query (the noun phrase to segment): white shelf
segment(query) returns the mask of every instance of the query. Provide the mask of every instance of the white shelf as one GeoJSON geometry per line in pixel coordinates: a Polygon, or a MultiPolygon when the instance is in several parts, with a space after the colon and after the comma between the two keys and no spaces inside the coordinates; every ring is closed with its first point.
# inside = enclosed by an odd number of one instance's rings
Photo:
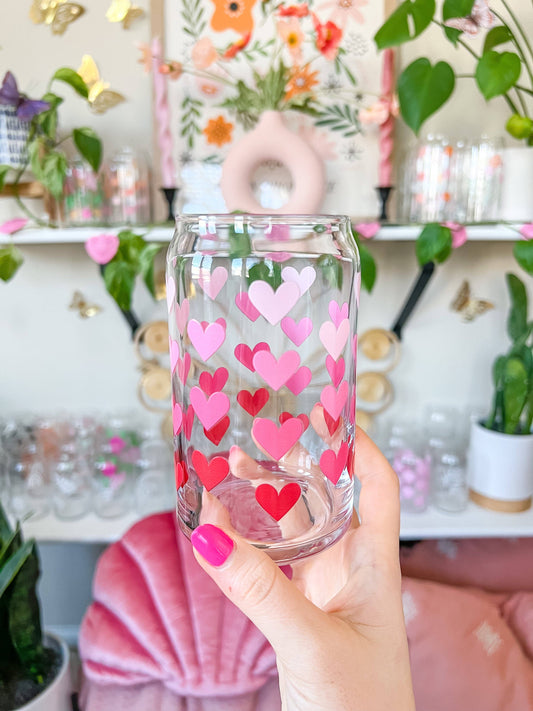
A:
{"type": "MultiPolygon", "coordinates": [[[[447,514],[431,508],[420,514],[401,514],[401,539],[406,540],[436,538],[528,537],[533,535],[533,508],[525,512],[509,514],[489,511],[470,503],[467,511],[457,514],[447,514]]],[[[100,519],[93,513],[75,521],[61,521],[51,514],[39,520],[26,522],[22,527],[25,537],[34,537],[40,542],[109,543],[118,540],[140,517],[133,512],[125,517],[114,519],[100,519]]]]}
{"type": "MultiPolygon", "coordinates": [[[[26,229],[12,236],[13,242],[18,245],[70,244],[83,243],[90,237],[102,233],[118,233],[122,228],[114,228],[102,226],[56,229],[49,228],[33,229],[26,229]]],[[[515,241],[521,237],[516,230],[519,226],[512,227],[507,225],[493,224],[467,226],[468,238],[472,241],[515,241]]],[[[385,225],[373,239],[363,241],[414,241],[423,227],[419,225],[385,225]]],[[[169,242],[173,233],[173,226],[163,226],[141,227],[130,228],[143,235],[147,241],[162,242],[169,242]]],[[[0,233],[0,244],[10,242],[11,238],[0,233]]]]}

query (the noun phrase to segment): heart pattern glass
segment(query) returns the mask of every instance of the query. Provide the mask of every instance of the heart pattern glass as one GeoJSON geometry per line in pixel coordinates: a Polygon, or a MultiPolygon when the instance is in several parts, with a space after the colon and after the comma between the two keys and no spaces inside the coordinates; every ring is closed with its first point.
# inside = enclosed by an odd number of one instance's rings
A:
{"type": "Polygon", "coordinates": [[[355,410],[356,331],[361,265],[347,216],[231,215],[178,216],[176,231],[167,256],[167,286],[173,402],[174,459],[177,494],[177,514],[181,528],[188,537],[199,524],[212,523],[228,527],[265,550],[281,565],[318,552],[335,542],[349,527],[353,511],[353,473],[355,410]]]}

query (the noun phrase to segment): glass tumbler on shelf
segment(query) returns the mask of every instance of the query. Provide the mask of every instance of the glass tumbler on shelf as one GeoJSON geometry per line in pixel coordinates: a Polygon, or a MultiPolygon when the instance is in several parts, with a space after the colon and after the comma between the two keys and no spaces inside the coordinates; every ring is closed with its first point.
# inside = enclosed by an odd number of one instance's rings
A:
{"type": "Polygon", "coordinates": [[[432,503],[438,508],[446,512],[457,513],[467,509],[469,497],[467,478],[465,453],[459,449],[452,447],[444,447],[433,465],[432,476],[432,503]]]}
{"type": "Polygon", "coordinates": [[[174,455],[177,492],[177,514],[180,526],[188,537],[198,525],[225,520],[241,535],[268,552],[279,564],[312,555],[335,542],[349,527],[353,511],[353,456],[355,409],[355,350],[361,262],[345,216],[232,215],[180,216],[167,258],[167,289],[173,398],[174,455]]]}
{"type": "Polygon", "coordinates": [[[383,448],[384,454],[399,478],[400,494],[400,503],[402,511],[406,513],[421,513],[427,509],[430,496],[430,456],[423,452],[417,437],[418,426],[413,420],[396,421],[391,425],[389,437],[383,448]]]}
{"type": "Polygon", "coordinates": [[[68,226],[79,226],[102,223],[104,219],[104,203],[103,176],[94,172],[90,165],[80,158],[72,160],[69,164],[64,187],[64,199],[65,221],[68,226]]]}
{"type": "Polygon", "coordinates": [[[129,148],[124,148],[113,155],[106,163],[104,169],[104,186],[106,201],[107,222],[112,225],[145,225],[150,223],[151,219],[150,184],[150,174],[148,164],[144,156],[129,148]]]}
{"type": "Polygon", "coordinates": [[[79,453],[75,440],[62,444],[56,461],[51,464],[52,494],[52,504],[55,515],[60,519],[71,520],[82,518],[91,508],[91,481],[92,473],[91,466],[92,462],[79,453]]]}

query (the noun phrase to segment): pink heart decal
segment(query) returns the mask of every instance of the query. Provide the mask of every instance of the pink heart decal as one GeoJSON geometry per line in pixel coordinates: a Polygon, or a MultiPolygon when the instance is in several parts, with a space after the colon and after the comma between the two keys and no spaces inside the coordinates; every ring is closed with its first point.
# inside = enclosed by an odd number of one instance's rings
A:
{"type": "Polygon", "coordinates": [[[183,360],[180,358],[178,359],[177,366],[178,378],[184,385],[188,376],[191,364],[191,358],[189,353],[185,353],[183,360]]]}
{"type": "Polygon", "coordinates": [[[364,222],[358,223],[354,225],[354,230],[362,237],[366,239],[370,239],[374,237],[379,231],[381,227],[380,223],[376,221],[372,222],[364,222]]]}
{"type": "Polygon", "coordinates": [[[283,331],[295,345],[300,346],[312,332],[313,326],[312,320],[308,317],[302,318],[297,324],[294,319],[290,317],[284,317],[281,322],[281,327],[283,331]]]}
{"type": "Polygon", "coordinates": [[[358,344],[357,338],[357,334],[356,334],[352,337],[351,341],[352,353],[355,365],[357,362],[357,342],[358,344]]]}
{"type": "Polygon", "coordinates": [[[240,293],[236,295],[235,300],[236,305],[239,309],[246,317],[254,323],[260,315],[260,313],[251,302],[248,293],[244,292],[240,292],[240,293]]]}
{"type": "Polygon", "coordinates": [[[326,450],[320,457],[320,468],[324,475],[335,485],[337,484],[343,471],[345,469],[348,457],[349,449],[347,442],[342,442],[340,447],[338,453],[330,449],[326,450]]]}
{"type": "Polygon", "coordinates": [[[179,403],[174,403],[172,409],[173,426],[173,430],[174,436],[178,435],[181,429],[183,420],[183,412],[181,407],[179,403]]]}
{"type": "Polygon", "coordinates": [[[281,263],[288,260],[292,258],[292,254],[287,252],[268,252],[265,256],[275,262],[281,263]]]}
{"type": "Polygon", "coordinates": [[[190,400],[196,415],[206,430],[210,430],[215,425],[226,415],[230,407],[230,401],[226,394],[219,392],[215,392],[207,398],[200,388],[196,386],[190,390],[190,400]]]}
{"type": "Polygon", "coordinates": [[[205,271],[201,271],[198,280],[199,284],[204,292],[210,299],[215,300],[228,279],[228,273],[226,268],[222,266],[218,266],[212,273],[206,273],[205,271]]]}
{"type": "Polygon", "coordinates": [[[0,233],[8,235],[12,235],[21,230],[26,226],[29,221],[27,218],[15,218],[8,220],[0,225],[0,233]]]}
{"type": "Polygon", "coordinates": [[[253,365],[253,359],[256,353],[260,351],[270,351],[270,346],[264,342],[260,342],[255,346],[253,350],[245,344],[240,344],[235,348],[234,353],[235,357],[246,367],[252,372],[256,371],[253,365]]]}
{"type": "Polygon", "coordinates": [[[221,391],[224,387],[228,379],[228,371],[225,367],[221,367],[216,370],[214,374],[212,375],[207,371],[202,372],[199,377],[199,384],[204,393],[208,396],[215,392],[221,391]]]}
{"type": "Polygon", "coordinates": [[[282,277],[285,282],[292,282],[298,285],[301,297],[313,284],[316,278],[316,270],[311,266],[304,267],[300,273],[293,267],[289,266],[282,269],[282,277]]]}
{"type": "Polygon", "coordinates": [[[330,356],[329,354],[326,358],[326,367],[329,375],[335,388],[337,388],[345,374],[345,361],[343,357],[339,358],[337,361],[330,356]]]}
{"type": "Polygon", "coordinates": [[[167,305],[169,313],[171,312],[175,304],[176,296],[176,286],[174,278],[171,276],[166,276],[166,295],[167,305]]]}
{"type": "Polygon", "coordinates": [[[114,436],[108,440],[108,444],[110,448],[112,454],[119,454],[126,446],[126,442],[122,438],[118,436],[114,436]]]}
{"type": "Polygon", "coordinates": [[[183,413],[183,431],[186,439],[190,441],[191,437],[192,429],[194,421],[194,409],[192,405],[189,405],[186,413],[183,413]]]}
{"type": "Polygon", "coordinates": [[[288,379],[286,383],[287,388],[295,395],[299,395],[307,386],[310,383],[312,376],[311,370],[306,366],[301,366],[295,374],[288,379]]]}
{"type": "Polygon", "coordinates": [[[339,418],[347,400],[348,394],[348,383],[345,379],[337,390],[331,385],[326,386],[322,391],[320,401],[325,409],[331,417],[335,420],[339,418]]]}
{"type": "Polygon", "coordinates": [[[257,280],[252,283],[249,288],[249,297],[252,303],[271,325],[276,325],[291,309],[297,302],[300,296],[300,291],[298,285],[293,282],[285,282],[281,284],[275,292],[267,282],[257,280]]]}
{"type": "Polygon", "coordinates": [[[329,304],[329,308],[328,309],[331,320],[335,325],[338,328],[340,324],[343,320],[348,318],[348,305],[345,301],[340,308],[336,301],[332,300],[329,304]]]}
{"type": "Polygon", "coordinates": [[[304,430],[304,425],[301,420],[294,418],[284,421],[278,429],[275,422],[265,418],[256,418],[253,423],[252,428],[252,434],[257,442],[274,460],[279,461],[296,444],[304,430]]]}
{"type": "Polygon", "coordinates": [[[319,332],[319,336],[321,341],[328,352],[336,361],[344,350],[350,331],[350,323],[348,319],[344,319],[337,328],[333,322],[329,321],[322,324],[319,332]]]}
{"type": "Polygon", "coordinates": [[[274,390],[278,390],[297,372],[300,362],[300,355],[295,351],[287,351],[277,360],[273,354],[269,351],[262,350],[253,355],[253,365],[256,371],[274,390]]]}
{"type": "Polygon", "coordinates": [[[171,338],[169,344],[170,354],[171,372],[173,375],[180,359],[179,357],[180,351],[179,343],[171,338]]]}
{"type": "MultiPolygon", "coordinates": [[[[309,417],[304,413],[299,414],[295,417],[302,422],[303,426],[303,432],[305,432],[309,425],[309,417]]],[[[291,413],[287,412],[282,412],[279,416],[279,422],[283,424],[286,421],[294,417],[291,413]]]]}
{"type": "Polygon", "coordinates": [[[349,420],[352,425],[354,425],[356,421],[356,389],[354,388],[350,402],[349,409],[349,420]]]}
{"type": "Polygon", "coordinates": [[[300,498],[301,492],[300,484],[292,482],[285,485],[279,492],[271,484],[261,484],[255,491],[255,496],[258,503],[274,520],[278,521],[286,515],[290,511],[300,498]]]}
{"type": "Polygon", "coordinates": [[[226,324],[224,319],[219,319],[213,323],[205,322],[201,323],[192,318],[187,325],[187,332],[193,345],[204,362],[208,360],[220,347],[224,343],[226,332],[226,324]]]}
{"type": "Polygon", "coordinates": [[[119,237],[113,234],[104,234],[96,235],[88,239],[85,243],[85,248],[89,257],[98,264],[103,265],[107,264],[117,253],[119,246],[119,237]]]}
{"type": "Polygon", "coordinates": [[[216,456],[208,462],[207,458],[199,451],[195,450],[192,455],[192,463],[195,469],[197,475],[203,485],[208,492],[225,479],[229,472],[229,463],[224,457],[216,456]]]}
{"type": "Polygon", "coordinates": [[[175,305],[176,310],[175,314],[176,324],[181,335],[183,335],[189,316],[189,301],[186,297],[181,304],[177,303],[175,305]]]}

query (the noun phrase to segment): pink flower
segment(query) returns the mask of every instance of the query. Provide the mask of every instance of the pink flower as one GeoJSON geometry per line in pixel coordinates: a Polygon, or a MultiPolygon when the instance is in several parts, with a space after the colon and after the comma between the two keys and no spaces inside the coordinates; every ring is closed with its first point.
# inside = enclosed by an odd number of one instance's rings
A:
{"type": "Polygon", "coordinates": [[[138,63],[142,64],[144,69],[145,73],[150,73],[152,69],[153,61],[154,57],[153,57],[150,45],[146,43],[138,43],[137,46],[141,53],[141,57],[138,61],[138,63]]]}
{"type": "Polygon", "coordinates": [[[358,223],[354,226],[354,230],[362,237],[366,239],[370,239],[374,237],[378,232],[381,226],[379,222],[376,221],[372,222],[366,222],[358,223]]]}
{"type": "Polygon", "coordinates": [[[24,218],[14,218],[3,223],[0,227],[0,233],[8,235],[11,235],[23,229],[28,223],[28,219],[24,218]]]}
{"type": "Polygon", "coordinates": [[[365,19],[359,8],[368,5],[368,0],[328,0],[325,2],[321,3],[318,9],[323,10],[323,9],[334,8],[330,17],[330,21],[337,23],[340,27],[344,28],[350,19],[364,25],[365,19]]]}
{"type": "Polygon", "coordinates": [[[373,124],[381,125],[386,122],[390,114],[388,101],[379,100],[366,109],[362,109],[359,113],[359,117],[362,124],[366,125],[373,124]]]}
{"type": "Polygon", "coordinates": [[[452,222],[445,222],[441,225],[450,229],[452,236],[452,248],[457,248],[463,245],[467,240],[467,233],[466,228],[462,225],[458,223],[452,222]]]}
{"type": "Polygon", "coordinates": [[[525,223],[520,229],[520,233],[524,239],[528,240],[533,239],[533,223],[525,223]]]}
{"type": "Polygon", "coordinates": [[[300,63],[302,55],[301,47],[304,37],[303,33],[300,27],[299,20],[295,17],[291,17],[287,20],[280,20],[277,24],[278,33],[283,41],[287,46],[295,63],[300,63]]]}
{"type": "Polygon", "coordinates": [[[333,61],[337,55],[339,46],[342,39],[342,32],[341,28],[331,21],[321,24],[318,18],[313,12],[312,16],[316,35],[316,46],[326,59],[333,61]]]}
{"type": "Polygon", "coordinates": [[[217,60],[218,56],[217,51],[209,37],[204,37],[197,41],[192,50],[191,54],[192,60],[196,68],[201,70],[209,67],[217,60]]]}

